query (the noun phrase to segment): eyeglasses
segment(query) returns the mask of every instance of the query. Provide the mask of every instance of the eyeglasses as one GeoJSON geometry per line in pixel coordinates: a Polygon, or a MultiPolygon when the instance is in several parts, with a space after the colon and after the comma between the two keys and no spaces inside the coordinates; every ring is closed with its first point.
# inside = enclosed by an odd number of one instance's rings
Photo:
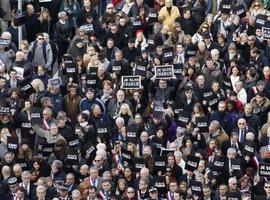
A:
{"type": "Polygon", "coordinates": [[[109,7],[106,9],[113,9],[113,7],[109,7]]]}
{"type": "Polygon", "coordinates": [[[44,40],[44,38],[38,38],[38,40],[44,40]]]}
{"type": "Polygon", "coordinates": [[[270,186],[264,186],[265,189],[269,189],[270,187],[270,186]]]}

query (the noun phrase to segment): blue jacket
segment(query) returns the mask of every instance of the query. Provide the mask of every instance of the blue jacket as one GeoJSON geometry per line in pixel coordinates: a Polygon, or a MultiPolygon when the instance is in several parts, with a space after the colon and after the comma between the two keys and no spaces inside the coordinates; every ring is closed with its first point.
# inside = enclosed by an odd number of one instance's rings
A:
{"type": "Polygon", "coordinates": [[[93,104],[96,104],[100,106],[102,112],[105,112],[105,106],[103,102],[100,99],[96,98],[92,99],[94,100],[90,100],[87,97],[83,98],[80,102],[79,107],[81,111],[87,110],[91,112],[92,110],[91,108],[93,104]]]}
{"type": "Polygon", "coordinates": [[[233,128],[233,124],[231,116],[228,112],[221,113],[217,111],[216,111],[211,115],[210,120],[210,122],[214,120],[216,120],[220,122],[220,124],[228,135],[230,135],[233,128]]]}

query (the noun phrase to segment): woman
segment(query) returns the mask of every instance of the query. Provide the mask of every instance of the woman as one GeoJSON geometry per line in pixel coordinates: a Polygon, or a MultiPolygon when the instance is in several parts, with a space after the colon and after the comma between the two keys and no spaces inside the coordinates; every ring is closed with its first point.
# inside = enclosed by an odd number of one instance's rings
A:
{"type": "Polygon", "coordinates": [[[129,187],[130,187],[134,185],[135,178],[134,178],[132,169],[130,167],[126,167],[124,170],[124,178],[126,182],[128,188],[129,187]]]}
{"type": "Polygon", "coordinates": [[[9,129],[7,128],[2,128],[0,132],[0,141],[1,139],[0,148],[0,159],[3,160],[3,159],[5,155],[5,154],[8,150],[7,144],[8,144],[7,138],[13,136],[10,133],[9,129]]]}
{"type": "Polygon", "coordinates": [[[32,105],[35,106],[39,106],[41,104],[40,101],[43,96],[44,92],[45,89],[44,84],[40,79],[35,79],[33,80],[32,80],[31,84],[35,91],[33,94],[30,94],[29,99],[32,105]]]}
{"type": "Polygon", "coordinates": [[[206,116],[204,110],[203,106],[201,105],[203,104],[197,103],[196,102],[193,108],[193,111],[191,115],[191,121],[195,123],[196,123],[196,118],[199,117],[204,117],[206,116]]]}
{"type": "Polygon", "coordinates": [[[102,20],[101,21],[103,28],[107,27],[109,24],[114,23],[115,23],[116,17],[116,15],[117,13],[113,4],[109,3],[110,4],[107,4],[106,10],[102,16],[102,20]]]}
{"type": "Polygon", "coordinates": [[[73,43],[71,48],[68,50],[68,54],[69,54],[74,58],[79,57],[83,57],[85,51],[84,48],[84,44],[82,39],[78,38],[73,42],[73,43]]]}
{"type": "Polygon", "coordinates": [[[136,200],[137,199],[136,195],[135,190],[133,187],[129,187],[127,188],[126,197],[123,198],[123,200],[136,200]]]}
{"type": "MultiPolygon", "coordinates": [[[[90,67],[88,65],[90,62],[94,57],[98,58],[98,53],[97,53],[95,48],[93,47],[95,46],[88,46],[86,52],[83,56],[83,60],[86,67],[87,65],[87,68],[90,67]]],[[[88,70],[89,70],[89,69],[86,69],[88,70]]]]}
{"type": "Polygon", "coordinates": [[[29,144],[29,141],[26,139],[22,139],[21,143],[19,147],[18,159],[22,159],[27,162],[30,162],[32,160],[33,156],[33,154],[29,144]]]}
{"type": "Polygon", "coordinates": [[[29,44],[27,40],[22,40],[20,45],[20,49],[19,47],[20,51],[24,52],[24,59],[27,60],[29,52],[29,44]]]}
{"type": "Polygon", "coordinates": [[[77,18],[80,14],[81,11],[79,3],[75,0],[63,0],[59,11],[64,11],[68,13],[69,19],[68,18],[71,27],[73,27],[74,31],[73,29],[73,34],[71,35],[74,35],[75,31],[75,27],[74,29],[77,19],[77,18]]]}
{"type": "Polygon", "coordinates": [[[237,127],[237,122],[239,118],[238,111],[239,113],[237,106],[236,101],[230,100],[228,101],[227,102],[227,106],[228,114],[229,114],[232,121],[231,120],[232,126],[233,127],[237,127]]]}
{"type": "Polygon", "coordinates": [[[219,33],[217,36],[217,46],[219,50],[220,58],[221,59],[223,59],[225,55],[226,51],[227,53],[228,48],[228,44],[226,43],[226,39],[222,33],[219,33]]]}
{"type": "Polygon", "coordinates": [[[30,100],[26,100],[24,103],[24,107],[20,112],[18,116],[18,120],[20,124],[21,130],[21,138],[24,139],[28,139],[31,145],[32,148],[35,140],[35,136],[34,132],[31,127],[31,102],[30,100]]]}
{"type": "Polygon", "coordinates": [[[204,22],[205,16],[206,5],[205,4],[205,0],[197,0],[194,5],[191,9],[193,18],[194,18],[195,22],[195,24],[197,27],[204,22]]]}
{"type": "Polygon", "coordinates": [[[186,160],[188,155],[191,155],[195,153],[194,150],[192,141],[190,136],[186,136],[183,140],[182,143],[182,147],[181,145],[180,150],[182,154],[183,159],[186,160]]]}
{"type": "Polygon", "coordinates": [[[143,113],[147,105],[144,103],[147,101],[143,101],[144,97],[143,99],[141,90],[135,90],[134,92],[133,90],[132,99],[130,101],[133,108],[134,108],[133,112],[134,116],[136,113],[144,114],[143,113]]]}
{"type": "Polygon", "coordinates": [[[22,109],[24,105],[24,101],[22,97],[21,99],[21,92],[19,88],[12,88],[10,92],[10,96],[7,100],[8,103],[10,108],[11,115],[18,114],[21,109],[22,109]]]}
{"type": "Polygon", "coordinates": [[[219,147],[219,145],[218,141],[214,138],[213,138],[209,140],[206,150],[206,154],[208,158],[208,161],[212,161],[214,157],[213,156],[215,155],[216,151],[219,147]]]}
{"type": "Polygon", "coordinates": [[[59,160],[63,162],[61,163],[64,163],[67,155],[68,146],[65,140],[60,139],[54,144],[54,148],[53,153],[51,153],[48,159],[48,163],[51,164],[52,164],[54,160],[59,160]]]}
{"type": "Polygon", "coordinates": [[[75,56],[75,61],[76,67],[78,74],[79,78],[82,74],[86,73],[86,68],[84,64],[83,59],[81,56],[77,56],[76,58],[75,56]]]}
{"type": "Polygon", "coordinates": [[[265,10],[264,7],[263,3],[259,0],[255,0],[251,5],[249,11],[251,15],[254,19],[258,16],[256,15],[262,14],[260,15],[265,15],[269,13],[269,11],[265,10]]]}
{"type": "Polygon", "coordinates": [[[108,104],[109,100],[113,98],[115,96],[115,92],[112,88],[112,82],[109,80],[104,80],[103,83],[103,90],[100,90],[100,91],[97,96],[100,97],[100,98],[103,102],[106,106],[108,104]]]}
{"type": "Polygon", "coordinates": [[[50,13],[48,9],[43,7],[41,10],[40,15],[38,18],[37,23],[37,28],[38,32],[43,33],[48,33],[50,35],[50,39],[54,39],[55,38],[54,29],[51,16],[50,17],[50,13]]]}
{"type": "Polygon", "coordinates": [[[68,20],[68,16],[67,16],[66,12],[63,11],[58,13],[58,17],[59,19],[57,23],[56,24],[56,33],[58,49],[58,63],[61,63],[62,59],[62,57],[67,51],[69,44],[69,42],[72,36],[72,28],[68,20]]]}
{"type": "Polygon", "coordinates": [[[157,128],[153,136],[150,137],[152,141],[153,142],[155,147],[160,149],[165,148],[167,148],[167,141],[168,143],[166,136],[167,138],[167,133],[165,131],[162,127],[158,127],[160,128],[157,128]]]}
{"type": "Polygon", "coordinates": [[[204,22],[206,22],[208,24],[209,28],[211,34],[213,34],[214,28],[214,18],[213,14],[208,14],[205,18],[204,22]]]}
{"type": "Polygon", "coordinates": [[[125,126],[131,125],[133,122],[133,116],[129,105],[125,103],[123,103],[120,108],[120,110],[118,114],[119,116],[123,118],[125,122],[125,126]]]}
{"type": "Polygon", "coordinates": [[[45,88],[47,88],[48,82],[48,81],[51,77],[47,72],[45,66],[39,65],[37,68],[37,73],[36,73],[33,75],[32,80],[36,79],[40,79],[43,83],[45,88]]]}
{"type": "Polygon", "coordinates": [[[131,9],[136,7],[132,6],[134,5],[134,1],[132,0],[125,0],[125,2],[122,8],[121,7],[121,11],[123,11],[126,15],[130,17],[131,15],[131,9]]]}
{"type": "Polygon", "coordinates": [[[203,22],[200,26],[197,32],[193,35],[192,39],[192,43],[195,44],[199,43],[199,42],[203,41],[203,35],[208,32],[209,34],[210,28],[209,30],[209,25],[205,22],[203,22]]]}
{"type": "Polygon", "coordinates": [[[79,104],[81,100],[81,96],[78,95],[77,86],[78,85],[72,84],[67,86],[68,92],[69,93],[64,96],[64,104],[65,110],[67,114],[67,117],[70,119],[71,123],[71,124],[75,124],[77,121],[77,117],[80,111],[79,110],[79,104]]]}
{"type": "Polygon", "coordinates": [[[233,87],[234,92],[235,90],[235,83],[240,80],[241,74],[237,66],[236,65],[231,68],[231,73],[230,77],[231,83],[233,87]]]}
{"type": "Polygon", "coordinates": [[[119,198],[120,196],[122,200],[123,199],[127,191],[127,183],[125,179],[121,178],[117,181],[117,183],[115,193],[119,198]]]}

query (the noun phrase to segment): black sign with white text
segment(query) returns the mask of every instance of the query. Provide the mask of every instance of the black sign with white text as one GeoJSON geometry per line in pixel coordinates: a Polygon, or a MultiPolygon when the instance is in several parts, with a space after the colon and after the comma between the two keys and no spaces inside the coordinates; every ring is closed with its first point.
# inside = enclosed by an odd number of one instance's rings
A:
{"type": "Polygon", "coordinates": [[[140,89],[141,87],[141,76],[122,76],[122,88],[125,89],[140,89]]]}
{"type": "Polygon", "coordinates": [[[174,72],[174,70],[173,65],[165,65],[163,66],[155,66],[155,71],[156,79],[169,79],[173,78],[174,72]]]}

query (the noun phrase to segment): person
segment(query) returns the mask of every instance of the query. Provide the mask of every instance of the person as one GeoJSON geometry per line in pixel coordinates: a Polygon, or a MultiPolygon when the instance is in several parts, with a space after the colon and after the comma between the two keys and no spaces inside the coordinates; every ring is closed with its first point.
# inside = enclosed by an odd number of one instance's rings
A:
{"type": "Polygon", "coordinates": [[[44,41],[44,34],[42,33],[38,33],[36,36],[36,40],[31,43],[29,49],[30,50],[29,55],[29,59],[34,67],[36,68],[41,65],[41,66],[45,66],[45,68],[49,71],[53,70],[52,69],[52,66],[51,66],[53,58],[52,50],[50,44],[44,41]]]}

